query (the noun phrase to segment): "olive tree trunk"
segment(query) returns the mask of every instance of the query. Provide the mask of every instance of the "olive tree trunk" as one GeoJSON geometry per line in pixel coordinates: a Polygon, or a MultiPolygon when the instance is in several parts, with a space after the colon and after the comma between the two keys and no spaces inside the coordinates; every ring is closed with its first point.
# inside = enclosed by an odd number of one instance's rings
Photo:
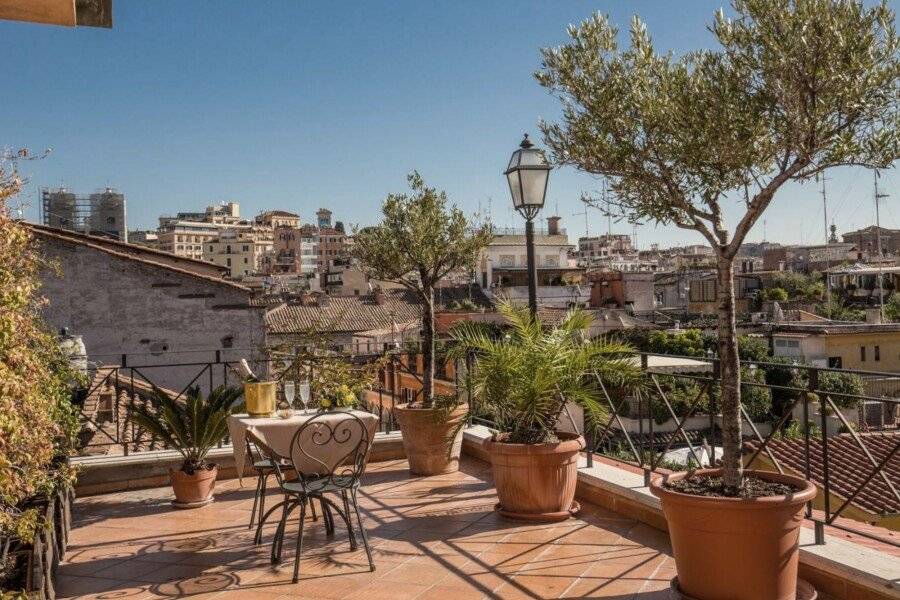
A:
{"type": "Polygon", "coordinates": [[[718,281],[717,286],[718,321],[718,352],[720,364],[720,378],[723,445],[723,474],[726,485],[735,488],[740,487],[743,473],[743,467],[741,457],[741,423],[740,404],[741,400],[740,385],[740,362],[738,348],[736,325],[736,313],[732,257],[719,256],[717,260],[718,281]]]}
{"type": "Polygon", "coordinates": [[[435,367],[434,350],[435,344],[434,299],[433,286],[425,285],[423,292],[422,335],[423,372],[422,385],[422,402],[425,407],[429,407],[433,404],[434,392],[434,377],[435,367]]]}

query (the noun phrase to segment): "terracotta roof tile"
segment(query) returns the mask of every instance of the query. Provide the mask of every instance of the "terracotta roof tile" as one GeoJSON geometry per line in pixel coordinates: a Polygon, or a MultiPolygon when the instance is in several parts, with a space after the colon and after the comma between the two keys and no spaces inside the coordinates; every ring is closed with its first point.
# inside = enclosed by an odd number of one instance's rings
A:
{"type": "Polygon", "coordinates": [[[267,312],[265,319],[267,333],[283,334],[300,332],[314,328],[339,332],[354,332],[391,327],[392,323],[401,324],[421,317],[421,303],[412,292],[404,289],[385,290],[385,300],[383,304],[377,304],[373,295],[349,296],[327,296],[316,305],[284,304],[267,312]]]}
{"type": "MultiPolygon", "coordinates": [[[[846,499],[862,484],[875,468],[850,434],[840,434],[827,439],[829,479],[830,490],[835,494],[846,499]]],[[[895,451],[900,443],[900,431],[870,432],[857,434],[878,465],[893,452],[895,453],[881,470],[893,485],[900,490],[900,451],[895,451]]],[[[875,475],[854,498],[852,504],[868,512],[878,514],[900,514],[900,502],[880,475],[875,475]]],[[[771,441],[768,446],[783,468],[787,468],[801,474],[805,473],[804,449],[806,444],[803,439],[771,441]]],[[[824,485],[821,439],[810,439],[810,478],[821,490],[824,485]]],[[[837,510],[840,505],[832,505],[831,510],[837,510]]]]}

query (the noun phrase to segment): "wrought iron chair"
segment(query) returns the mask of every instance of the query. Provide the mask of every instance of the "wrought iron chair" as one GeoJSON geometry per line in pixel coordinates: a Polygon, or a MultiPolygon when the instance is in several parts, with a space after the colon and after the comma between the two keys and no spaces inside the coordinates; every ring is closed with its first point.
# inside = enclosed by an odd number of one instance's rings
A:
{"type": "MultiPolygon", "coordinates": [[[[290,464],[283,458],[274,458],[261,451],[258,445],[249,436],[245,438],[246,446],[246,454],[257,476],[257,482],[254,494],[254,503],[248,528],[252,530],[257,521],[257,531],[254,539],[257,544],[261,542],[262,534],[262,529],[269,515],[281,505],[280,503],[275,506],[266,514],[265,509],[265,501],[268,478],[275,473],[275,461],[280,462],[282,467],[291,470],[290,464]]],[[[314,504],[310,503],[312,518],[315,522],[318,518],[314,504]]],[[[330,523],[330,514],[325,513],[330,532],[334,528],[330,523]]]]}
{"type": "Polygon", "coordinates": [[[357,500],[361,477],[364,472],[372,439],[366,423],[358,416],[349,412],[319,413],[301,425],[292,440],[290,462],[298,477],[286,480],[282,465],[276,459],[274,473],[284,496],[282,514],[273,542],[271,557],[273,563],[280,563],[286,524],[290,513],[299,507],[300,513],[294,563],[293,583],[299,579],[299,566],[307,504],[312,505],[316,498],[322,503],[326,527],[333,533],[335,513],[341,517],[347,527],[351,550],[356,550],[357,542],[352,524],[351,505],[355,514],[371,571],[375,569],[357,500]],[[343,506],[338,505],[335,498],[326,494],[339,497],[343,506]]]}
{"type": "Polygon", "coordinates": [[[254,494],[254,502],[248,529],[253,529],[257,514],[260,524],[264,521],[263,517],[265,508],[265,498],[268,478],[275,472],[274,464],[272,459],[262,454],[257,446],[247,436],[246,441],[246,454],[257,476],[257,482],[254,494]]]}

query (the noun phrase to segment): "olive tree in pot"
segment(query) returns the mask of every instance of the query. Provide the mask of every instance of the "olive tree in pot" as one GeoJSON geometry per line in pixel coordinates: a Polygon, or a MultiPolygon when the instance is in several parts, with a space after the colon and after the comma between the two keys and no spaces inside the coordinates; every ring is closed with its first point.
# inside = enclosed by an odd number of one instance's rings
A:
{"type": "Polygon", "coordinates": [[[446,397],[435,407],[434,375],[435,371],[435,308],[434,289],[437,283],[450,273],[471,268],[481,251],[492,238],[487,225],[473,225],[456,206],[447,207],[447,194],[426,186],[418,172],[407,177],[413,194],[390,194],[382,206],[383,218],[380,224],[356,231],[351,252],[366,274],[375,279],[399,284],[415,294],[422,308],[421,348],[423,363],[420,394],[410,403],[396,406],[393,412],[400,425],[404,446],[412,473],[426,475],[456,471],[458,467],[462,430],[467,412],[466,406],[446,397]]]}
{"type": "Polygon", "coordinates": [[[130,407],[130,420],[147,435],[154,437],[168,447],[176,450],[185,458],[179,470],[170,469],[170,477],[176,500],[172,503],[179,508],[193,508],[211,502],[218,470],[216,465],[207,460],[207,454],[227,436],[227,417],[240,406],[241,388],[221,385],[204,398],[198,386],[188,389],[183,402],[172,398],[169,394],[158,388],[154,390],[153,401],[149,404],[135,404],[130,407]]]}
{"type": "Polygon", "coordinates": [[[885,3],[866,8],[859,0],[733,0],[730,18],[720,11],[709,29],[721,47],[680,56],[656,53],[643,23],[632,20],[629,48],[619,48],[617,29],[599,14],[569,29],[571,43],[543,50],[543,67],[535,74],[539,82],[563,102],[561,122],[541,124],[554,161],[609,179],[615,204],[631,222],[675,226],[699,233],[712,247],[717,264],[718,354],[721,366],[721,400],[724,455],[721,468],[658,480],[651,489],[661,499],[671,535],[680,587],[685,595],[706,600],[793,600],[797,595],[798,537],[803,504],[815,496],[815,488],[804,480],[771,473],[744,472],[741,459],[740,368],[737,346],[733,263],[742,243],[784,185],[804,183],[827,169],[847,165],[886,169],[898,158],[898,44],[893,13],[885,3]]]}
{"type": "Polygon", "coordinates": [[[546,330],[527,308],[501,302],[498,309],[508,323],[509,329],[498,338],[486,325],[473,322],[460,322],[451,331],[451,356],[475,355],[470,375],[474,401],[496,421],[496,431],[484,445],[490,456],[499,501],[498,511],[505,516],[524,520],[547,521],[565,520],[577,510],[575,495],[578,454],[586,447],[582,435],[557,431],[557,424],[568,402],[575,403],[584,410],[587,426],[595,426],[607,414],[598,378],[608,386],[619,388],[639,385],[641,374],[636,362],[628,360],[633,350],[625,344],[598,339],[584,339],[592,319],[588,313],[578,310],[569,311],[558,325],[546,330]]]}

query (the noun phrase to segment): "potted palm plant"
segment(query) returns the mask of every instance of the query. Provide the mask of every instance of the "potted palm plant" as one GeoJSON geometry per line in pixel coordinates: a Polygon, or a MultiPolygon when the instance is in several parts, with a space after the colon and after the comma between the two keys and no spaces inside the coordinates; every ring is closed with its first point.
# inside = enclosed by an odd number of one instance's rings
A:
{"type": "Polygon", "coordinates": [[[227,433],[227,418],[239,405],[242,390],[237,387],[221,385],[204,398],[198,386],[189,389],[183,402],[176,400],[160,389],[155,389],[152,405],[132,405],[129,419],[148,434],[161,441],[165,446],[176,449],[184,458],[181,468],[177,470],[170,469],[171,481],[176,500],[172,503],[178,508],[193,508],[211,502],[217,473],[217,466],[207,460],[208,452],[224,439],[227,433]]]}
{"type": "Polygon", "coordinates": [[[569,311],[558,325],[548,330],[525,308],[501,302],[498,309],[508,322],[509,330],[498,339],[481,323],[465,322],[457,324],[451,332],[451,356],[474,355],[474,364],[470,374],[474,403],[494,416],[496,430],[484,446],[490,455],[501,515],[519,519],[553,521],[568,518],[579,506],[574,502],[578,454],[586,447],[582,435],[557,431],[557,423],[568,401],[584,409],[587,426],[595,426],[607,413],[597,381],[619,388],[638,385],[641,377],[639,368],[627,358],[634,352],[627,345],[602,339],[588,340],[584,335],[591,323],[590,314],[580,310],[569,311]]]}

